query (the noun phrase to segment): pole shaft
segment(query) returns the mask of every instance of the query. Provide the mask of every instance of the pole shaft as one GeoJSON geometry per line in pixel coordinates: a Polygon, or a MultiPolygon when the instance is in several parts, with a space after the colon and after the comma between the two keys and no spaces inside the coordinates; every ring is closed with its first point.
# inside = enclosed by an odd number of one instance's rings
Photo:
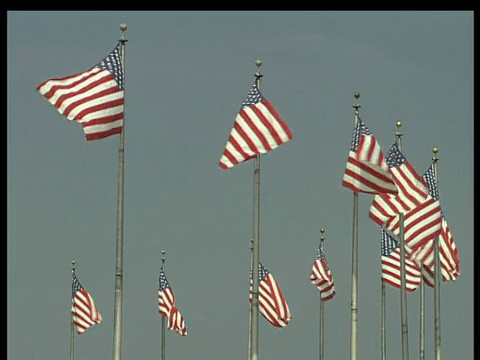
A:
{"type": "MultiPolygon", "coordinates": [[[[438,236],[434,242],[434,305],[435,321],[435,360],[441,360],[441,349],[440,316],[440,289],[441,271],[439,251],[440,249],[440,236],[438,236]]],[[[438,189],[438,158],[434,155],[433,162],[433,168],[435,181],[438,189]]],[[[435,154],[439,149],[434,149],[435,154]]]]}
{"type": "Polygon", "coordinates": [[[385,283],[382,278],[381,281],[381,360],[386,360],[386,294],[385,283]]]}

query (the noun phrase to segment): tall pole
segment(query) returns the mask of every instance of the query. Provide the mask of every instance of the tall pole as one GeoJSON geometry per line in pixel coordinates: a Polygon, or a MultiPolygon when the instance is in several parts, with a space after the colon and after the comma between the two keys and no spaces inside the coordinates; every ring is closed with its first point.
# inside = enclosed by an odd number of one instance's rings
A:
{"type": "MultiPolygon", "coordinates": [[[[324,360],[324,303],[321,297],[321,293],[319,290],[319,345],[319,360],[324,360]]],[[[320,242],[320,246],[323,250],[324,233],[325,229],[321,227],[320,231],[321,233],[320,242]]]]}
{"type": "MultiPolygon", "coordinates": [[[[165,339],[166,325],[166,317],[162,315],[161,320],[161,360],[165,360],[165,351],[166,343],[165,339]]],[[[165,270],[165,255],[166,251],[162,249],[162,258],[161,267],[164,272],[165,270]]]]}
{"type": "MultiPolygon", "coordinates": [[[[401,270],[400,274],[401,280],[401,315],[402,349],[402,359],[407,360],[409,357],[408,350],[409,352],[408,343],[407,303],[406,294],[406,282],[405,259],[405,250],[404,227],[404,214],[400,212],[399,216],[400,226],[400,239],[399,243],[400,251],[400,256],[401,270]]],[[[398,129],[396,133],[396,141],[398,146],[401,151],[402,149],[402,142],[401,142],[403,133],[400,130],[402,125],[401,121],[397,121],[396,125],[398,129]]]]}
{"type": "MultiPolygon", "coordinates": [[[[114,313],[113,351],[113,360],[121,360],[122,340],[122,316],[123,294],[123,211],[124,205],[123,201],[124,187],[124,147],[125,125],[125,119],[124,117],[122,131],[119,136],[118,159],[118,179],[117,202],[117,229],[116,252],[115,288],[114,313]]],[[[124,37],[124,33],[127,28],[126,24],[121,24],[120,28],[122,32],[122,36],[119,40],[122,44],[121,49],[121,53],[124,81],[125,79],[125,44],[128,40],[124,37]]]]}
{"type": "MultiPolygon", "coordinates": [[[[420,281],[419,289],[420,291],[420,315],[419,336],[419,360],[425,360],[425,285],[422,277],[420,281]]],[[[422,270],[423,266],[424,265],[420,265],[422,270]]]]}
{"type": "MultiPolygon", "coordinates": [[[[440,244],[440,236],[438,236],[435,242],[434,253],[434,303],[435,321],[434,319],[435,327],[435,360],[441,360],[441,348],[440,344],[441,340],[440,331],[440,286],[441,272],[439,252],[440,244]]],[[[433,168],[435,181],[438,189],[438,167],[437,163],[439,159],[436,155],[438,152],[438,148],[433,148],[434,157],[432,158],[433,162],[433,168]]]]}
{"type": "MultiPolygon", "coordinates": [[[[70,360],[74,360],[75,356],[74,355],[74,326],[73,313],[71,310],[71,318],[70,337],[70,360]]],[[[75,273],[75,260],[72,260],[72,280],[75,273]]],[[[71,296],[71,300],[73,303],[73,286],[72,289],[71,296]]]]}
{"type": "MultiPolygon", "coordinates": [[[[250,300],[249,302],[249,306],[248,337],[248,358],[246,359],[251,359],[252,354],[251,349],[251,342],[252,322],[252,305],[250,300]]],[[[249,282],[249,287],[252,280],[253,266],[253,239],[251,240],[250,253],[250,261],[249,282]]]]}
{"type": "MultiPolygon", "coordinates": [[[[353,204],[352,249],[352,268],[351,291],[351,360],[357,360],[358,334],[358,309],[357,305],[358,293],[358,192],[353,192],[353,204]]],[[[355,110],[354,113],[354,129],[356,125],[359,117],[360,104],[356,102],[353,106],[355,110]]],[[[361,94],[355,91],[354,96],[357,101],[361,94]]]]}
{"type": "MultiPolygon", "coordinates": [[[[252,299],[251,336],[251,360],[258,360],[258,331],[259,309],[259,253],[260,245],[259,247],[260,213],[260,156],[258,153],[255,157],[254,165],[253,204],[254,202],[253,211],[253,233],[252,276],[253,280],[252,284],[253,288],[252,299]]],[[[255,63],[259,70],[255,74],[257,87],[260,89],[260,80],[263,75],[261,74],[259,69],[263,62],[258,59],[255,63]]]]}
{"type": "Polygon", "coordinates": [[[381,360],[386,360],[386,292],[385,283],[381,276],[381,360]]]}

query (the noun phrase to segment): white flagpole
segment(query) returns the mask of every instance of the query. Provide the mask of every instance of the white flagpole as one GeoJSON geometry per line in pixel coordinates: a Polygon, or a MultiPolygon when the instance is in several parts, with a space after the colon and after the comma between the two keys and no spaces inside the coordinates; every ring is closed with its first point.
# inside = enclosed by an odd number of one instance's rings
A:
{"type": "MultiPolygon", "coordinates": [[[[441,348],[440,344],[441,340],[440,331],[440,289],[441,271],[439,251],[440,245],[440,236],[438,236],[435,241],[434,256],[434,295],[435,333],[435,360],[441,360],[441,348]]],[[[435,181],[438,188],[438,167],[437,163],[439,159],[436,155],[438,152],[438,148],[433,148],[434,157],[432,158],[433,162],[433,166],[435,181]]]]}
{"type": "MultiPolygon", "coordinates": [[[[166,343],[165,338],[166,318],[167,317],[163,316],[161,318],[161,360],[165,360],[166,352],[165,353],[166,343]]],[[[165,270],[165,255],[166,251],[162,249],[162,264],[161,266],[162,270],[165,270]]]]}
{"type": "MultiPolygon", "coordinates": [[[[70,310],[71,316],[71,320],[70,339],[70,360],[74,360],[75,356],[74,355],[74,322],[72,309],[73,301],[73,287],[72,285],[71,300],[71,306],[70,310]]],[[[72,280],[75,273],[75,260],[72,260],[72,280]]]]}
{"type": "MultiPolygon", "coordinates": [[[[319,345],[319,360],[324,360],[324,303],[321,297],[321,293],[319,290],[319,345]]],[[[324,236],[323,234],[325,230],[326,229],[322,228],[320,229],[321,235],[320,242],[320,246],[323,252],[323,246],[324,236]]]]}
{"type": "MultiPolygon", "coordinates": [[[[122,340],[122,317],[123,295],[123,211],[124,205],[123,201],[124,187],[124,148],[125,126],[125,115],[124,118],[122,131],[119,136],[118,159],[118,179],[117,202],[117,229],[116,252],[115,288],[114,311],[113,351],[113,360],[121,360],[122,340]]],[[[124,24],[120,24],[120,28],[122,32],[122,36],[119,40],[122,44],[121,49],[121,53],[123,73],[123,77],[125,81],[125,44],[128,40],[124,37],[124,33],[128,27],[124,24]]]]}

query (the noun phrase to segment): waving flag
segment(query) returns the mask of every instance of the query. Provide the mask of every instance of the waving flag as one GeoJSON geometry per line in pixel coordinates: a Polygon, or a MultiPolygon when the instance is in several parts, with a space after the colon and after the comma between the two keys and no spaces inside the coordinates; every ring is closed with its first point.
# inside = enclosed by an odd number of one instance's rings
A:
{"type": "Polygon", "coordinates": [[[441,230],[441,210],[439,202],[429,195],[428,187],[424,180],[407,160],[400,151],[396,143],[394,143],[387,154],[387,163],[395,183],[398,189],[398,194],[394,195],[388,194],[379,194],[374,197],[369,213],[369,217],[375,222],[388,230],[398,237],[400,236],[400,213],[404,214],[404,233],[405,243],[414,251],[430,239],[438,236],[441,230]]]}
{"type": "Polygon", "coordinates": [[[175,296],[173,290],[168,281],[162,268],[160,271],[159,280],[158,303],[159,313],[164,316],[168,319],[168,330],[174,331],[183,336],[187,336],[187,329],[185,325],[185,321],[183,317],[178,310],[176,306],[176,301],[175,296]]]}
{"type": "MultiPolygon", "coordinates": [[[[292,317],[289,308],[282,291],[272,274],[259,262],[259,310],[263,317],[275,327],[286,327],[291,319],[292,317]]],[[[250,277],[250,282],[249,301],[253,302],[252,290],[253,292],[253,284],[252,277],[250,277]]]]}
{"type": "Polygon", "coordinates": [[[374,194],[384,193],[397,194],[397,189],[393,181],[379,144],[376,138],[361,119],[357,118],[356,125],[354,130],[351,144],[351,148],[348,155],[346,167],[342,182],[343,186],[355,192],[374,194]]]}
{"type": "Polygon", "coordinates": [[[102,317],[91,296],[82,286],[74,274],[73,273],[72,284],[72,306],[71,310],[74,324],[76,325],[78,334],[82,334],[87,329],[94,325],[103,322],[102,317]]]}
{"type": "MultiPolygon", "coordinates": [[[[392,286],[401,289],[401,260],[399,242],[383,228],[381,230],[381,268],[382,270],[381,277],[384,282],[392,286]]],[[[407,291],[412,292],[421,284],[421,271],[418,265],[413,261],[408,258],[411,251],[406,245],[405,248],[405,286],[407,291]]]]}
{"type": "Polygon", "coordinates": [[[38,85],[36,90],[43,96],[63,115],[69,120],[74,120],[82,125],[87,141],[101,139],[122,132],[124,116],[124,86],[123,69],[120,54],[120,41],[109,55],[93,67],[83,72],[61,78],[52,78],[38,85]]]}
{"type": "Polygon", "coordinates": [[[317,254],[312,267],[312,271],[310,276],[310,280],[312,284],[316,286],[320,293],[321,300],[325,302],[333,298],[336,294],[334,280],[329,268],[327,264],[323,249],[323,242],[322,240],[317,251],[317,254]]]}
{"type": "Polygon", "coordinates": [[[235,119],[234,124],[219,162],[219,166],[223,169],[228,169],[238,164],[246,161],[256,156],[270,151],[282,144],[292,139],[293,135],[287,124],[282,119],[270,102],[262,96],[255,82],[243,103],[241,108],[235,119]]]}

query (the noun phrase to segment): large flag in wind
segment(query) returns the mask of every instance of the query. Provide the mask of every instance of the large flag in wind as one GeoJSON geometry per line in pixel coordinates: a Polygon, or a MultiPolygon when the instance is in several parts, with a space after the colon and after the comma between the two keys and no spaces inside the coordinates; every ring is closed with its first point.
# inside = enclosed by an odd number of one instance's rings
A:
{"type": "Polygon", "coordinates": [[[287,124],[282,119],[270,102],[262,96],[255,81],[242,106],[236,117],[224,150],[219,162],[219,166],[223,169],[228,169],[238,164],[246,161],[254,157],[258,154],[262,154],[270,151],[282,144],[292,139],[293,135],[287,124]]]}
{"type": "Polygon", "coordinates": [[[93,67],[85,71],[61,78],[52,78],[38,85],[36,90],[43,96],[63,115],[69,120],[74,120],[82,125],[87,141],[101,139],[122,132],[124,116],[124,85],[123,70],[120,52],[120,41],[109,55],[93,67]]]}
{"type": "Polygon", "coordinates": [[[357,118],[350,149],[342,182],[342,186],[356,192],[375,194],[384,193],[397,194],[397,189],[393,181],[379,144],[376,138],[361,119],[357,118]]]}
{"type": "MultiPolygon", "coordinates": [[[[291,319],[292,317],[287,303],[284,297],[283,292],[271,273],[259,262],[259,310],[263,317],[274,326],[279,327],[286,327],[291,319]]],[[[249,301],[253,302],[253,283],[252,276],[250,276],[250,282],[249,301]]]]}
{"type": "Polygon", "coordinates": [[[72,284],[72,306],[71,310],[74,324],[76,325],[78,334],[82,334],[87,329],[94,325],[103,322],[102,317],[91,296],[82,286],[74,274],[73,273],[72,284]]]}
{"type": "Polygon", "coordinates": [[[187,336],[187,330],[183,316],[181,315],[176,306],[176,301],[175,296],[173,290],[168,281],[162,268],[160,271],[159,279],[158,302],[159,309],[159,313],[164,316],[168,319],[168,329],[174,331],[183,336],[187,336]]]}
{"type": "Polygon", "coordinates": [[[323,249],[323,241],[321,241],[318,249],[317,254],[312,267],[312,271],[310,276],[310,280],[312,284],[316,286],[320,293],[321,300],[324,302],[330,300],[336,295],[334,280],[329,268],[327,264],[326,258],[323,249]]]}

